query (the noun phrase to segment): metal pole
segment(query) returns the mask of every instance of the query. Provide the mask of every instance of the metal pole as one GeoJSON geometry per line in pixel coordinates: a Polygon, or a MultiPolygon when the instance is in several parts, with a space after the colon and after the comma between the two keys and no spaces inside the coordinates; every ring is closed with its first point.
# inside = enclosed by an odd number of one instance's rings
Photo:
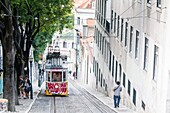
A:
{"type": "Polygon", "coordinates": [[[75,79],[77,79],[77,75],[78,73],[77,70],[78,72],[78,68],[77,64],[78,66],[77,61],[77,43],[76,46],[76,68],[75,79]]]}
{"type": "Polygon", "coordinates": [[[79,36],[78,32],[77,31],[76,44],[76,70],[75,77],[77,80],[78,70],[78,48],[79,40],[78,42],[79,38],[78,40],[79,36]]]}
{"type": "MultiPolygon", "coordinates": [[[[38,87],[40,87],[41,83],[40,82],[41,70],[41,68],[39,68],[39,72],[38,81],[38,87]]],[[[39,63],[39,65],[40,65],[40,64],[39,63]]]]}
{"type": "Polygon", "coordinates": [[[33,86],[32,81],[32,61],[30,61],[30,77],[31,87],[31,91],[30,98],[33,99],[33,88],[32,84],[33,86]]]}

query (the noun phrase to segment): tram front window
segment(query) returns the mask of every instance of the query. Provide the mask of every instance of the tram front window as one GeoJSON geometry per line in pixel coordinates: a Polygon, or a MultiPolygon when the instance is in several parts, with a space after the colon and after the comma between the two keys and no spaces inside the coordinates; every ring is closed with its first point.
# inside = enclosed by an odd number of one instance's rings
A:
{"type": "Polygon", "coordinates": [[[47,81],[50,81],[50,72],[47,71],[47,81]]]}
{"type": "Polygon", "coordinates": [[[66,81],[66,72],[63,72],[63,81],[66,81]]]}
{"type": "Polygon", "coordinates": [[[52,75],[52,82],[61,82],[62,80],[62,73],[60,72],[53,72],[52,75]]]}

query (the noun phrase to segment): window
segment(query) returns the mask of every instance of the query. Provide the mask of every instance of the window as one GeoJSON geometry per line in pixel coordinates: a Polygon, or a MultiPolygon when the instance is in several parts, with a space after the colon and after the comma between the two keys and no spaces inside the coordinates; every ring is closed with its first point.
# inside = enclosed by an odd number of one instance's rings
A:
{"type": "Polygon", "coordinates": [[[122,17],[121,22],[121,39],[120,39],[122,43],[123,39],[123,27],[124,21],[122,17]]]}
{"type": "Polygon", "coordinates": [[[111,12],[111,29],[113,29],[113,9],[111,12]]]}
{"type": "Polygon", "coordinates": [[[93,57],[93,71],[94,73],[95,63],[95,57],[93,57]]]}
{"type": "Polygon", "coordinates": [[[97,40],[97,45],[99,48],[99,30],[97,30],[97,38],[96,36],[97,40]]]}
{"type": "Polygon", "coordinates": [[[159,7],[160,9],[161,5],[161,0],[157,0],[157,7],[159,7]]]}
{"type": "Polygon", "coordinates": [[[99,70],[99,75],[98,76],[100,82],[100,68],[99,70]]]}
{"type": "Polygon", "coordinates": [[[99,33],[99,47],[101,52],[102,41],[101,43],[102,35],[103,34],[99,33]]]}
{"type": "Polygon", "coordinates": [[[106,48],[107,50],[106,46],[107,47],[106,43],[107,44],[106,40],[104,40],[104,57],[106,60],[106,48]]]}
{"type": "Polygon", "coordinates": [[[114,75],[114,56],[113,54],[112,65],[112,78],[114,75]]]}
{"type": "Polygon", "coordinates": [[[52,75],[52,82],[61,82],[62,80],[62,72],[53,72],[52,75]]]}
{"type": "Polygon", "coordinates": [[[120,17],[118,15],[117,26],[117,37],[119,37],[119,25],[120,17]]]}
{"type": "Polygon", "coordinates": [[[154,58],[153,71],[153,80],[156,80],[158,71],[158,61],[159,53],[159,49],[155,44],[154,49],[154,58]]]}
{"type": "Polygon", "coordinates": [[[147,66],[148,62],[148,53],[149,55],[148,51],[149,53],[148,46],[149,48],[148,44],[148,40],[145,36],[145,40],[144,51],[144,67],[143,67],[146,71],[148,64],[147,66]]]}
{"type": "Polygon", "coordinates": [[[121,81],[122,68],[121,64],[119,64],[119,81],[121,81]]]}
{"type": "Polygon", "coordinates": [[[106,44],[106,62],[108,66],[108,58],[109,60],[108,56],[109,58],[109,49],[110,51],[109,47],[109,43],[107,41],[106,44]]]}
{"type": "Polygon", "coordinates": [[[72,50],[74,47],[74,42],[72,42],[72,50]]]}
{"type": "Polygon", "coordinates": [[[117,75],[118,65],[118,61],[116,61],[116,65],[115,76],[115,82],[117,82],[117,75]]]}
{"type": "Polygon", "coordinates": [[[64,41],[63,44],[63,48],[67,48],[67,42],[64,41]]]}
{"type": "Polygon", "coordinates": [[[101,83],[100,81],[101,84],[100,84],[102,88],[102,86],[103,81],[102,83],[103,80],[103,74],[101,74],[101,83]]]}
{"type": "Polygon", "coordinates": [[[77,25],[80,25],[80,17],[77,17],[77,25]]]}
{"type": "Polygon", "coordinates": [[[104,47],[104,35],[102,38],[102,53],[103,55],[104,47]]]}
{"type": "Polygon", "coordinates": [[[95,2],[92,2],[92,7],[94,10],[95,6],[95,2]]]}
{"type": "Polygon", "coordinates": [[[147,0],[147,3],[151,4],[151,0],[147,0]]]}
{"type": "Polygon", "coordinates": [[[95,25],[94,34],[94,41],[97,42],[96,39],[97,33],[97,29],[95,25]]]}
{"type": "Polygon", "coordinates": [[[135,50],[135,59],[138,58],[139,46],[139,31],[136,30],[136,37],[135,50]]]}
{"type": "Polygon", "coordinates": [[[127,38],[128,34],[127,36],[128,30],[128,23],[126,21],[125,30],[125,48],[127,45],[127,38]]]}
{"type": "Polygon", "coordinates": [[[97,66],[96,73],[98,79],[99,66],[97,61],[97,66]]]}
{"type": "Polygon", "coordinates": [[[131,25],[130,30],[130,41],[129,52],[132,53],[132,47],[133,35],[133,27],[131,25]]]}
{"type": "Polygon", "coordinates": [[[124,72],[123,73],[123,85],[125,88],[126,84],[125,86],[126,82],[126,76],[124,72]]]}
{"type": "Polygon", "coordinates": [[[59,47],[59,45],[57,41],[55,47],[55,48],[59,47]]]}
{"type": "Polygon", "coordinates": [[[111,71],[111,62],[112,52],[110,51],[109,64],[109,71],[111,71]]]}
{"type": "Polygon", "coordinates": [[[116,31],[116,12],[114,15],[114,34],[116,31]]]}
{"type": "Polygon", "coordinates": [[[128,94],[130,95],[131,83],[128,79],[128,94]]]}
{"type": "Polygon", "coordinates": [[[136,91],[133,87],[133,103],[136,107],[136,91]]]}

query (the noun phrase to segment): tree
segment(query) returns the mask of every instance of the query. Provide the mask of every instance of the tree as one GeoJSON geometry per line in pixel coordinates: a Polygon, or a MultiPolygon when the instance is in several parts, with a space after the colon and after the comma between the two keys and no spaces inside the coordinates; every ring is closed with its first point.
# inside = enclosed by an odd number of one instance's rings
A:
{"type": "Polygon", "coordinates": [[[15,92],[14,87],[14,67],[15,51],[14,44],[13,33],[13,29],[12,25],[13,25],[12,21],[11,8],[9,2],[9,0],[2,0],[1,5],[2,3],[4,7],[2,9],[4,13],[6,16],[4,18],[4,32],[3,37],[1,37],[2,44],[3,50],[3,61],[5,62],[4,65],[4,89],[8,89],[9,90],[4,90],[4,98],[8,99],[9,107],[8,105],[9,110],[14,111],[15,111],[15,107],[14,96],[13,96],[15,92]]]}
{"type": "MultiPolygon", "coordinates": [[[[56,30],[63,31],[61,30],[65,27],[70,27],[70,24],[66,24],[71,20],[69,18],[73,4],[73,0],[32,0],[28,2],[27,0],[2,0],[0,7],[0,9],[1,15],[5,15],[2,17],[0,17],[0,38],[2,42],[3,49],[4,67],[4,98],[7,98],[9,102],[9,110],[11,111],[15,111],[15,97],[17,98],[15,90],[18,87],[14,87],[17,81],[17,79],[16,79],[18,75],[23,74],[23,68],[26,67],[29,69],[28,67],[29,55],[30,48],[32,44],[35,40],[36,43],[36,37],[42,38],[41,33],[55,32],[52,30],[48,28],[50,28],[54,25],[56,25],[56,30]],[[15,66],[20,66],[16,68],[17,75],[15,78],[14,73],[14,60],[15,62],[15,66]]],[[[27,70],[26,74],[28,74],[30,70],[27,70]]]]}

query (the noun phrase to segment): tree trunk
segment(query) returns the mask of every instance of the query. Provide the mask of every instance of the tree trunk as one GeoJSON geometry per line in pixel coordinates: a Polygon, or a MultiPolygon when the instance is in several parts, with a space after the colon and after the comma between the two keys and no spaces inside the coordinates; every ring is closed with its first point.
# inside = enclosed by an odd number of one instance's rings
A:
{"type": "Polygon", "coordinates": [[[15,85],[14,84],[15,88],[15,105],[19,105],[18,92],[19,92],[18,87],[19,87],[18,84],[18,80],[19,82],[17,74],[17,69],[15,69],[15,79],[14,77],[15,83],[14,81],[15,85]]]}
{"type": "Polygon", "coordinates": [[[8,15],[4,17],[5,33],[5,34],[2,40],[3,52],[3,59],[4,73],[3,88],[4,86],[3,98],[9,99],[8,100],[8,110],[11,111],[15,111],[15,94],[14,74],[14,66],[15,54],[14,47],[13,32],[13,28],[11,12],[10,4],[9,0],[2,0],[2,1],[5,6],[3,9],[5,14],[7,14],[8,15]]]}

